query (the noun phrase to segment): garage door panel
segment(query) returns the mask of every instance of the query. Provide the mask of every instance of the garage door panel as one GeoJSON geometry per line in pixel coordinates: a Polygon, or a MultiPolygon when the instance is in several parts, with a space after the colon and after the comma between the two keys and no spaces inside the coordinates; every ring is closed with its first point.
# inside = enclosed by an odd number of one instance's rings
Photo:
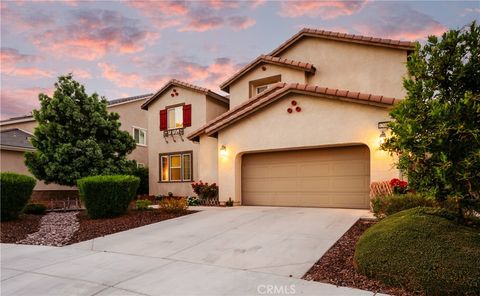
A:
{"type": "Polygon", "coordinates": [[[303,163],[299,164],[299,176],[303,177],[324,176],[328,176],[331,169],[331,165],[327,162],[315,162],[313,163],[303,163]]]}
{"type": "Polygon", "coordinates": [[[327,207],[367,208],[369,204],[369,185],[370,181],[369,150],[364,146],[300,150],[268,153],[248,154],[242,157],[242,203],[248,205],[296,206],[327,207]]]}

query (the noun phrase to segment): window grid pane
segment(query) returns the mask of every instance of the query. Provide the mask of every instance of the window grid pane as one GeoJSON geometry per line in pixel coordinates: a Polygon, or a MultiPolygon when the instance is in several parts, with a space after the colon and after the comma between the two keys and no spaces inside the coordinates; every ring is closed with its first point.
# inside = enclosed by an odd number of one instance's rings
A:
{"type": "Polygon", "coordinates": [[[171,155],[170,158],[170,180],[173,181],[181,181],[181,156],[179,155],[171,155]]]}
{"type": "Polygon", "coordinates": [[[161,157],[162,163],[162,175],[161,180],[164,181],[169,181],[169,167],[168,158],[167,156],[163,156],[161,157]]]}
{"type": "Polygon", "coordinates": [[[191,155],[189,154],[184,154],[183,157],[183,180],[191,180],[191,155]]]}

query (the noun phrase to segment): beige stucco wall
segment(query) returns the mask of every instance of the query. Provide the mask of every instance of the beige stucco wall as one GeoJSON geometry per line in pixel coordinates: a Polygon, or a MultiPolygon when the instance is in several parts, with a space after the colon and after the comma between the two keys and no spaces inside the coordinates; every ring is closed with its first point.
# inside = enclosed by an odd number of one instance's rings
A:
{"type": "MultiPolygon", "coordinates": [[[[24,151],[14,151],[1,149],[0,152],[0,172],[13,172],[30,176],[32,176],[28,169],[24,163],[24,151]]],[[[34,190],[75,190],[74,187],[63,186],[55,184],[48,184],[48,185],[41,181],[37,181],[37,183],[34,190]]]]}
{"type": "Polygon", "coordinates": [[[7,124],[3,124],[0,126],[0,130],[4,130],[14,128],[18,128],[33,134],[34,130],[37,125],[37,123],[35,120],[31,120],[31,121],[17,123],[7,124]]]}
{"type": "Polygon", "coordinates": [[[229,104],[227,103],[221,102],[218,100],[208,97],[207,96],[206,105],[206,120],[207,122],[212,120],[217,117],[221,114],[228,111],[229,109],[229,104]]]}
{"type": "Polygon", "coordinates": [[[249,82],[255,80],[259,79],[273,76],[277,75],[281,75],[281,82],[292,83],[306,83],[306,77],[304,71],[275,65],[271,64],[261,63],[234,82],[230,87],[230,109],[231,109],[249,99],[249,82]],[[266,66],[266,71],[262,70],[262,66],[266,66]]]}
{"type": "Polygon", "coordinates": [[[149,145],[148,154],[149,152],[150,184],[150,194],[167,194],[169,191],[178,196],[184,196],[193,195],[190,181],[186,182],[159,182],[160,178],[160,171],[159,154],[165,153],[189,151],[193,151],[192,160],[193,180],[199,180],[199,145],[190,141],[186,138],[187,135],[205,124],[207,119],[207,100],[204,94],[180,87],[174,86],[164,92],[162,96],[149,105],[147,114],[149,130],[148,131],[149,145]],[[181,140],[179,136],[175,136],[176,142],[173,142],[172,138],[168,136],[168,143],[164,140],[163,133],[159,128],[159,116],[160,110],[167,108],[165,107],[184,103],[192,105],[192,126],[185,128],[183,137],[184,141],[181,140]],[[180,95],[171,98],[171,91],[174,87],[180,95]]]}
{"type": "Polygon", "coordinates": [[[370,171],[371,181],[384,180],[399,176],[399,172],[392,166],[392,158],[385,152],[378,149],[379,133],[377,123],[388,119],[388,110],[384,108],[303,95],[290,95],[248,117],[219,132],[217,151],[222,144],[227,146],[227,157],[218,156],[218,181],[220,189],[220,200],[225,201],[230,197],[237,202],[241,202],[241,157],[243,153],[266,151],[360,144],[364,144],[369,147],[371,164],[370,171]],[[286,110],[289,106],[292,99],[296,100],[303,111],[290,114],[286,110]]]}
{"type": "Polygon", "coordinates": [[[202,180],[203,182],[214,183],[218,183],[218,142],[217,138],[211,137],[204,135],[200,136],[200,140],[198,162],[199,171],[198,172],[198,180],[202,180]]]}
{"type": "Polygon", "coordinates": [[[308,84],[331,88],[335,88],[400,98],[405,97],[405,91],[403,88],[402,78],[406,73],[407,52],[403,50],[367,45],[358,44],[310,37],[306,37],[301,39],[289,48],[281,53],[280,57],[311,63],[316,67],[316,73],[308,78],[308,84]]]}
{"type": "MultiPolygon", "coordinates": [[[[133,131],[133,126],[141,128],[146,129],[148,134],[148,127],[147,112],[139,107],[144,103],[144,99],[132,102],[122,104],[110,106],[108,109],[109,112],[115,112],[120,115],[121,129],[126,131],[130,133],[130,135],[134,136],[133,131]]],[[[149,140],[147,135],[147,146],[137,145],[133,152],[129,156],[128,154],[128,159],[132,159],[137,161],[139,163],[146,165],[148,164],[148,150],[149,140]]]]}

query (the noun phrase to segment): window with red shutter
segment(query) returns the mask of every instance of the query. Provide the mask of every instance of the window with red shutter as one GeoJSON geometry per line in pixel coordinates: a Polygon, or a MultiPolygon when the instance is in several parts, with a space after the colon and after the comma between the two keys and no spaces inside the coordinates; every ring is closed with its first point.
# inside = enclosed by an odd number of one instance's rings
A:
{"type": "Polygon", "coordinates": [[[165,109],[161,110],[160,111],[160,131],[167,130],[167,110],[165,109]]]}
{"type": "Polygon", "coordinates": [[[183,108],[183,126],[186,127],[191,126],[191,104],[187,105],[184,105],[183,108]]]}

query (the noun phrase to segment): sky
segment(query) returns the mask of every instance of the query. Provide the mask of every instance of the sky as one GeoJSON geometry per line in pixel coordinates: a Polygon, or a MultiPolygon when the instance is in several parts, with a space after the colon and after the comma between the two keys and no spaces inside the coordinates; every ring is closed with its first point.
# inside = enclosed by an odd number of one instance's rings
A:
{"type": "Polygon", "coordinates": [[[52,95],[57,77],[72,72],[75,79],[84,84],[88,93],[96,92],[108,99],[113,99],[155,92],[170,79],[174,78],[219,91],[218,86],[236,71],[259,55],[268,53],[304,27],[395,39],[424,41],[429,34],[439,35],[450,28],[460,28],[474,20],[480,19],[480,1],[367,1],[220,1],[88,1],[84,0],[46,1],[8,1],[2,0],[0,4],[1,84],[0,119],[28,114],[39,106],[38,93],[52,95]]]}

